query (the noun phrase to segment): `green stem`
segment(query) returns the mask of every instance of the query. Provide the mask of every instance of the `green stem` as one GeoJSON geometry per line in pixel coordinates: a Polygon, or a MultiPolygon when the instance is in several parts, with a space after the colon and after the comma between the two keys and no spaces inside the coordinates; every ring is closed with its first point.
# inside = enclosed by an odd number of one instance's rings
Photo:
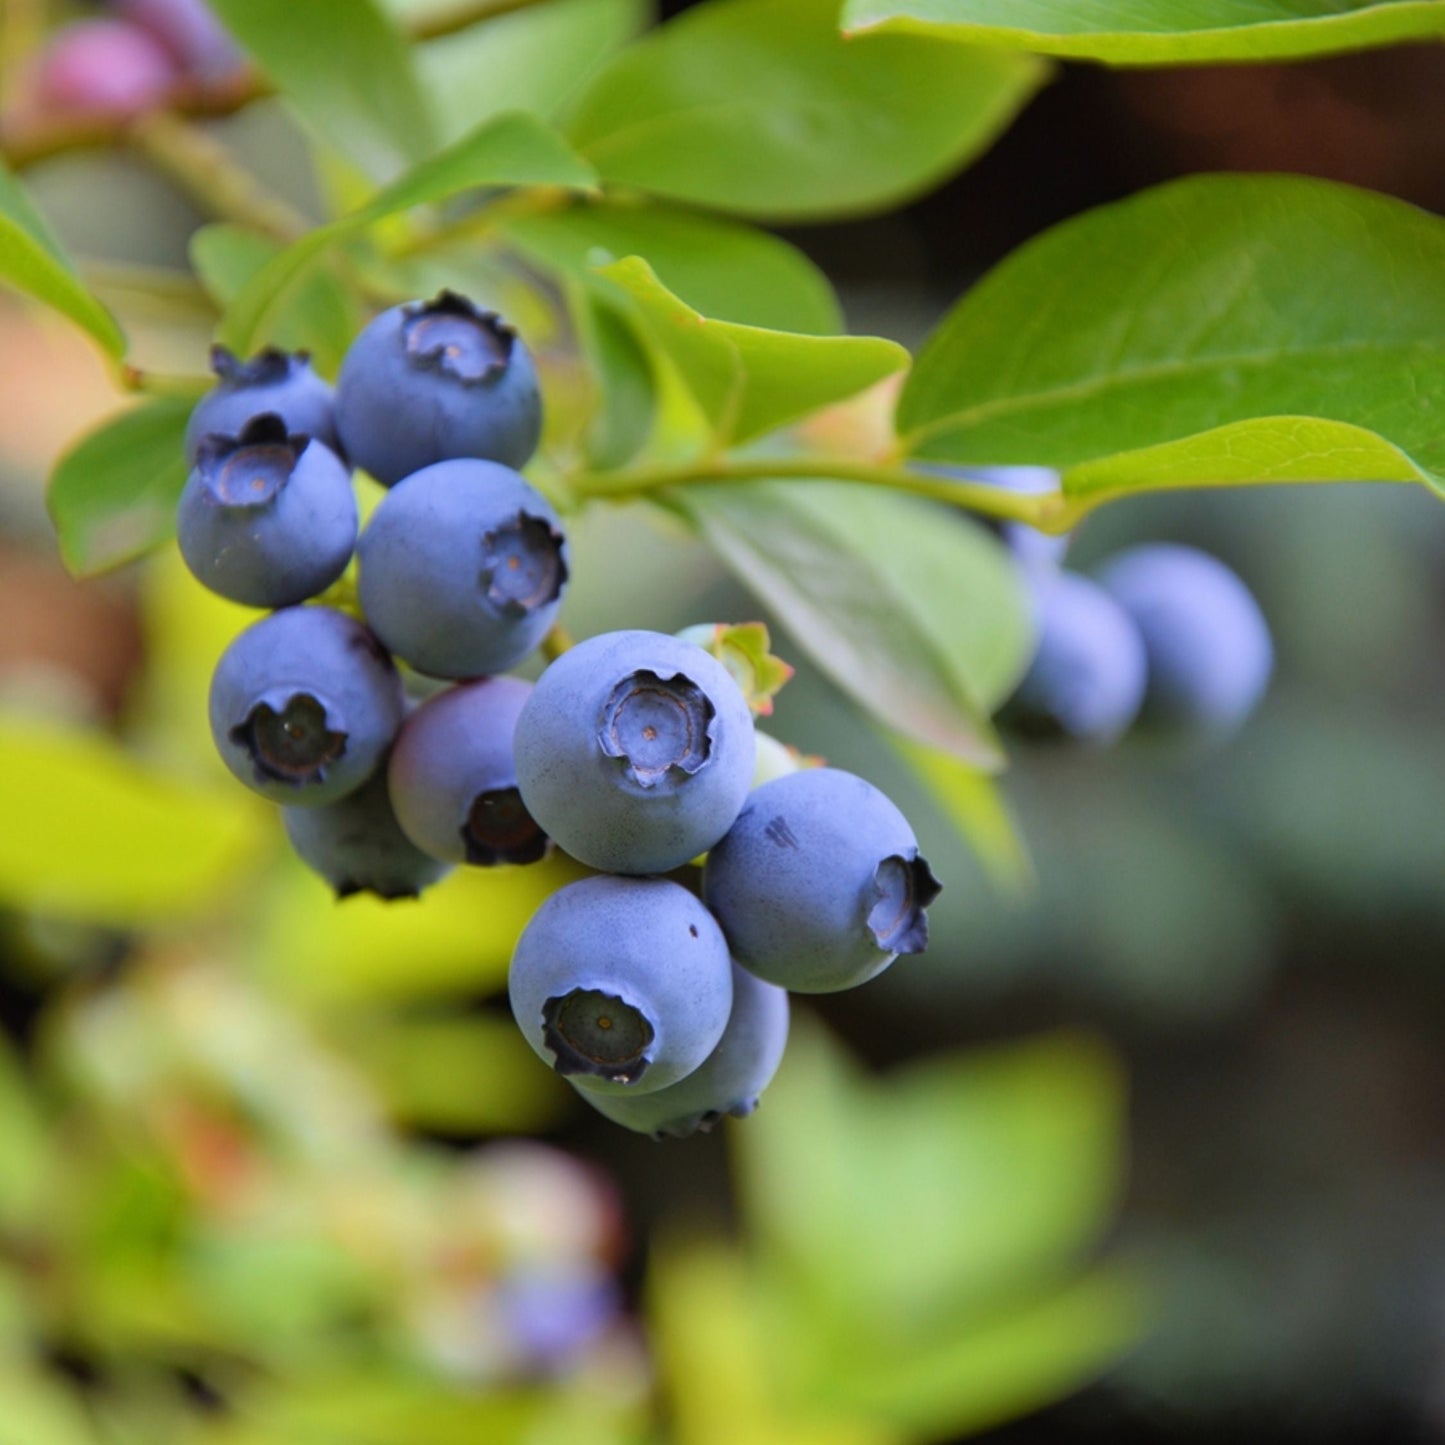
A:
{"type": "Polygon", "coordinates": [[[223,145],[194,124],[174,114],[160,110],[136,120],[130,135],[134,146],[212,216],[254,228],[287,245],[310,230],[309,220],[275,195],[223,145]]]}
{"type": "Polygon", "coordinates": [[[569,480],[576,498],[623,500],[678,486],[795,478],[841,481],[890,488],[952,505],[1002,520],[1023,522],[1047,532],[1065,532],[1074,522],[1076,508],[1059,493],[1028,495],[985,484],[956,481],[899,466],[862,462],[849,458],[808,454],[783,457],[711,457],[676,466],[645,467],[579,475],[569,480]]]}

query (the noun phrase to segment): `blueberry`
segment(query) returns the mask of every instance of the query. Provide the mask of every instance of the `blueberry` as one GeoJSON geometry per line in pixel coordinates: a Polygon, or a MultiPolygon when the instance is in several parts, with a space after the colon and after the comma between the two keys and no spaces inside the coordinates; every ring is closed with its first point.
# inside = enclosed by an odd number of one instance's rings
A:
{"type": "Polygon", "coordinates": [[[239,435],[248,423],[265,413],[279,414],[288,432],[309,437],[340,453],[334,424],[332,387],[312,371],[307,352],[288,353],[269,347],[244,363],[219,344],[211,349],[211,367],[220,380],[197,404],[188,420],[185,436],[186,457],[194,464],[204,438],[211,433],[228,436],[239,435]]]}
{"type": "Polygon", "coordinates": [[[722,664],[693,645],[668,635],[640,630],[601,634],[568,650],[545,670],[518,721],[514,749],[519,784],[526,806],[559,847],[593,867],[619,873],[661,873],[681,865],[712,846],[730,827],[746,797],[754,765],[755,747],[751,715],[740,689],[722,664]]]}
{"type": "Polygon", "coordinates": [[[496,1302],[508,1345],[516,1352],[519,1367],[530,1374],[555,1375],[575,1367],[590,1347],[594,1346],[619,1319],[623,1303],[618,1283],[604,1268],[589,1262],[570,1262],[566,1268],[530,1266],[505,1275],[496,1285],[496,1302]]]}
{"type": "Polygon", "coordinates": [[[333,886],[339,899],[367,891],[387,900],[418,897],[421,891],[450,872],[452,866],[421,851],[402,833],[391,807],[384,770],[377,773],[359,788],[338,801],[319,807],[287,807],[282,810],[286,834],[299,857],[333,886]]]}
{"type": "Polygon", "coordinates": [[[840,770],[819,767],[784,776],[753,790],[731,831],[709,851],[703,875],[703,897],[723,928],[735,960],[768,982],[800,992],[830,992],[859,985],[882,971],[898,954],[921,952],[927,941],[926,909],[940,891],[904,817],[884,794],[860,777],[840,770]]]}
{"type": "Polygon", "coordinates": [[[324,606],[289,607],[259,620],[235,638],[220,659],[211,683],[209,712],[212,735],[224,761],[238,779],[262,795],[285,804],[312,806],[334,802],[361,786],[376,770],[400,726],[403,704],[402,687],[395,668],[370,631],[349,615],[324,606]]]}
{"type": "Polygon", "coordinates": [[[781,1062],[788,1034],[789,1008],[787,991],[733,965],[733,1007],[721,1041],[698,1069],[671,1086],[648,1094],[621,1096],[580,1089],[587,1101],[606,1117],[636,1132],[651,1134],[655,1139],[687,1137],[700,1130],[706,1133],[724,1116],[744,1117],[751,1113],[781,1062]]]}
{"type": "Polygon", "coordinates": [[[388,487],[430,464],[453,458],[481,458],[520,468],[533,456],[541,431],[541,401],[531,355],[512,329],[495,314],[445,290],[434,301],[400,305],[380,314],[359,334],[343,361],[337,388],[337,424],[350,459],[388,487]]]}
{"type": "Polygon", "coordinates": [[[38,59],[34,96],[39,109],[64,114],[127,119],[166,104],[180,76],[174,60],[153,36],[122,19],[97,19],[76,21],[55,33],[38,59]]]}
{"type": "Polygon", "coordinates": [[[245,61],[239,48],[203,0],[121,0],[116,9],[125,17],[148,32],[165,48],[188,75],[204,83],[213,84],[231,79],[244,69],[245,61]]]}
{"type": "Polygon", "coordinates": [[[1260,700],[1272,671],[1273,651],[1268,626],[1253,596],[1238,576],[1216,558],[1194,548],[1175,544],[1142,544],[1116,555],[1100,568],[1097,579],[1131,617],[1142,635],[1147,659],[1148,677],[1141,721],[1180,735],[1225,734],[1240,725],[1260,700]]]}
{"type": "Polygon", "coordinates": [[[230,600],[250,606],[277,608],[299,603],[322,592],[343,574],[357,542],[358,518],[349,471],[325,445],[301,435],[288,436],[280,417],[268,413],[249,423],[238,437],[207,435],[178,504],[177,529],[180,552],[193,575],[209,589],[230,600]]]}
{"type": "Polygon", "coordinates": [[[428,699],[404,722],[390,760],[388,772],[393,807],[402,830],[419,847],[436,858],[481,865],[531,863],[544,857],[550,842],[520,799],[511,747],[517,719],[533,685],[513,677],[496,677],[455,686],[428,699]]]}
{"type": "Polygon", "coordinates": [[[556,615],[568,574],[568,551],[554,511],[520,474],[498,463],[471,458],[437,463],[411,475],[384,497],[361,536],[358,553],[360,602],[370,624],[391,650],[422,673],[457,678],[482,676],[509,669],[540,643],[556,615]]]}
{"type": "Polygon", "coordinates": [[[509,987],[512,1010],[526,1038],[538,1055],[582,1088],[615,1093],[645,1093],[674,1084],[702,1065],[721,1039],[732,1006],[732,979],[726,944],[714,919],[693,895],[677,883],[657,878],[625,878],[605,875],[584,879],[560,889],[542,904],[519,938],[512,958],[509,987]]]}
{"type": "Polygon", "coordinates": [[[1080,574],[1062,571],[1034,577],[1031,586],[1038,642],[1029,669],[1002,713],[1005,723],[1031,736],[1062,737],[1093,744],[1114,743],[1128,728],[1140,710],[1146,686],[1146,660],[1143,640],[1128,613],[1101,587],[1080,574]]]}

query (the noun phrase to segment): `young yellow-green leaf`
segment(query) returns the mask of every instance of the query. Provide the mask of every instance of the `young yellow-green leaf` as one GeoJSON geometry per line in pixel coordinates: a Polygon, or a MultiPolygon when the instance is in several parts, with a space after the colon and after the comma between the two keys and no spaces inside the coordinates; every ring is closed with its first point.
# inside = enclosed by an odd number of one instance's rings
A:
{"type": "Polygon", "coordinates": [[[909,364],[908,351],[895,343],[880,338],[822,337],[753,327],[704,317],[663,286],[649,265],[636,256],[602,267],[601,274],[621,287],[634,300],[649,332],[675,364],[721,442],[736,443],[761,435],[830,403],[852,396],[909,364]]]}
{"type": "Polygon", "coordinates": [[[838,0],[711,0],[684,13],[621,52],[583,91],[570,117],[568,135],[608,181],[739,214],[776,218],[821,218],[880,210],[928,188],[984,150],[1012,119],[1044,78],[1043,64],[1026,55],[983,51],[907,35],[847,40],[837,30],[838,0]]]}
{"type": "Polygon", "coordinates": [[[126,339],[114,317],[83,285],[19,181],[0,163],[0,282],[12,286],[70,319],[85,330],[111,356],[118,359],[126,352],[126,339]]]}
{"type": "MultiPolygon", "coordinates": [[[[899,402],[898,430],[916,456],[964,464],[1035,463],[1066,469],[1270,417],[1277,422],[1195,443],[1192,452],[1154,460],[1232,481],[1256,465],[1299,477],[1311,446],[1339,447],[1397,479],[1407,466],[1440,477],[1445,465],[1445,222],[1399,201],[1334,183],[1298,177],[1209,175],[1179,180],[1073,218],[1026,245],[992,271],[953,309],[921,352],[899,402]],[[1404,459],[1339,431],[1300,436],[1297,418],[1318,418],[1376,434],[1404,459]],[[1247,448],[1241,464],[1228,471],[1231,447],[1247,448]],[[1294,459],[1270,465],[1270,448],[1294,459]]],[[[1354,464],[1346,458],[1318,462],[1326,477],[1354,464]]],[[[1100,487],[1095,478],[1074,478],[1070,490],[1100,487]]]]}
{"type": "Polygon", "coordinates": [[[1063,495],[1081,512],[1120,495],[1172,489],[1260,484],[1368,481],[1421,483],[1445,490],[1443,479],[1421,469],[1407,455],[1372,432],[1354,426],[1307,417],[1278,416],[1232,424],[1172,442],[1126,452],[1066,469],[1062,474],[1063,495]]]}
{"type": "Polygon", "coordinates": [[[129,561],[167,540],[174,533],[176,505],[187,475],[183,438],[192,401],[165,397],[126,410],[82,437],[58,462],[48,484],[47,505],[58,536],[63,562],[75,575],[89,576],[129,561]]]}
{"type": "MultiPolygon", "coordinates": [[[[319,374],[333,378],[361,323],[356,299],[334,273],[323,268],[312,268],[286,288],[286,304],[273,317],[267,336],[268,343],[287,350],[306,350],[319,374]]],[[[233,223],[220,222],[199,228],[188,243],[191,262],[208,293],[224,311],[251,281],[284,252],[283,246],[272,238],[233,223]]]]}
{"type": "Polygon", "coordinates": [[[696,486],[677,490],[670,497],[730,568],[779,619],[822,671],[873,716],[906,735],[985,767],[997,768],[1002,756],[987,719],[990,709],[1008,695],[1026,665],[1031,641],[1028,611],[1017,573],[1000,544],[976,525],[919,499],[839,482],[770,481],[696,486]]]}
{"type": "Polygon", "coordinates": [[[376,0],[211,0],[212,8],[314,134],[360,165],[373,178],[385,179],[430,154],[435,144],[434,125],[401,30],[376,0]]]}
{"type": "Polygon", "coordinates": [[[9,906],[65,918],[119,925],[150,923],[202,913],[239,884],[264,835],[266,819],[248,798],[185,786],[155,767],[142,764],[104,736],[61,726],[53,720],[14,714],[0,717],[0,813],[8,822],[0,834],[0,900],[9,906]]]}
{"type": "Polygon", "coordinates": [[[977,45],[1005,47],[1121,65],[1280,59],[1359,49],[1445,34],[1445,0],[1065,0],[847,0],[841,18],[846,33],[860,35],[876,30],[931,33],[977,45]]]}
{"type": "Polygon", "coordinates": [[[357,210],[312,231],[277,256],[249,280],[226,312],[219,338],[237,354],[248,354],[265,336],[271,317],[279,310],[293,284],[317,256],[329,246],[403,210],[441,200],[462,191],[481,186],[548,185],[583,190],[595,188],[596,175],[544,121],[516,111],[493,118],[451,146],[429,158],[385,188],[357,210]]]}
{"type": "Polygon", "coordinates": [[[419,46],[415,58],[447,142],[452,141],[505,110],[522,110],[552,120],[608,58],[652,23],[654,7],[650,0],[551,0],[509,13],[498,13],[457,33],[419,46]]]}
{"type": "Polygon", "coordinates": [[[611,200],[502,223],[504,234],[530,258],[557,271],[579,276],[617,300],[617,288],[599,277],[596,268],[633,254],[646,260],[664,286],[705,316],[742,324],[817,335],[835,334],[842,330],[842,314],[828,278],[799,250],[777,237],[753,227],[660,204],[625,204],[611,200]]]}

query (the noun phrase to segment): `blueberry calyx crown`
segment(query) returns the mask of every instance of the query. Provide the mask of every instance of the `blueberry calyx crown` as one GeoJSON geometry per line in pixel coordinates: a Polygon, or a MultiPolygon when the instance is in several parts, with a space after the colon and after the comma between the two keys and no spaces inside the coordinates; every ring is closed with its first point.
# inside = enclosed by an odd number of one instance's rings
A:
{"type": "Polygon", "coordinates": [[[433,300],[403,309],[402,340],[408,362],[419,369],[437,371],[465,385],[485,384],[500,378],[508,370],[517,333],[496,313],[480,308],[462,295],[443,289],[433,300]]]}
{"type": "Polygon", "coordinates": [[[542,1017],[544,1042],[555,1058],[555,1071],[563,1075],[581,1074],[630,1085],[642,1077],[650,1061],[647,1055],[656,1035],[652,1024],[642,1012],[619,997],[600,990],[576,988],[563,995],[548,998],[543,1005],[542,1017]]]}
{"type": "Polygon", "coordinates": [[[923,858],[915,853],[911,858],[899,854],[891,855],[880,862],[874,876],[874,900],[868,914],[868,926],[880,948],[895,954],[921,953],[926,946],[928,935],[927,908],[941,893],[942,887],[923,858]]]}
{"type": "Polygon", "coordinates": [[[300,434],[289,434],[280,415],[266,412],[250,420],[237,437],[214,433],[204,436],[198,449],[196,463],[203,485],[219,504],[232,508],[264,507],[272,502],[286,485],[311,438],[300,434]]]}
{"type": "Polygon", "coordinates": [[[344,756],[348,733],[330,728],[325,705],[309,693],[299,692],[288,695],[278,708],[265,697],[251,708],[244,721],[229,731],[230,741],[245,750],[252,760],[257,782],[281,782],[299,787],[324,780],[328,766],[344,756]]]}
{"type": "Polygon", "coordinates": [[[710,760],[716,711],[706,693],[691,679],[679,671],[666,679],[650,669],[641,669],[619,680],[606,700],[597,736],[603,755],[621,760],[630,779],[644,789],[657,785],[673,768],[687,776],[696,775],[710,760]]]}
{"type": "Polygon", "coordinates": [[[562,552],[564,535],[546,519],[518,510],[515,521],[482,534],[483,562],[479,578],[489,601],[507,616],[525,616],[558,600],[569,574],[562,552]]]}
{"type": "Polygon", "coordinates": [[[540,861],[550,849],[550,839],[528,812],[516,787],[480,791],[474,798],[461,831],[467,862],[475,865],[524,864],[540,861]]]}
{"type": "Polygon", "coordinates": [[[310,353],[306,351],[287,352],[274,347],[267,347],[249,359],[244,361],[222,344],[214,344],[210,350],[210,367],[223,384],[234,389],[277,384],[286,381],[296,372],[309,367],[310,353]]]}

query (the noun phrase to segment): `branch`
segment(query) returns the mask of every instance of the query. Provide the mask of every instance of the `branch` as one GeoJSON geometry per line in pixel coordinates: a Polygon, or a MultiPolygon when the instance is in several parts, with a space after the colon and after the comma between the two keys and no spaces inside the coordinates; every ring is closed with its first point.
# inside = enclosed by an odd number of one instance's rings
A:
{"type": "MultiPolygon", "coordinates": [[[[49,157],[77,150],[128,145],[133,141],[138,126],[148,121],[105,117],[10,116],[0,134],[0,152],[9,168],[19,171],[49,157]]],[[[181,82],[165,107],[168,113],[194,119],[224,117],[234,114],[252,102],[275,93],[275,88],[260,71],[248,67],[233,79],[204,85],[181,82]]],[[[453,5],[417,17],[403,28],[408,41],[415,43],[451,36],[479,23],[529,8],[543,0],[457,0],[453,5]]]]}

